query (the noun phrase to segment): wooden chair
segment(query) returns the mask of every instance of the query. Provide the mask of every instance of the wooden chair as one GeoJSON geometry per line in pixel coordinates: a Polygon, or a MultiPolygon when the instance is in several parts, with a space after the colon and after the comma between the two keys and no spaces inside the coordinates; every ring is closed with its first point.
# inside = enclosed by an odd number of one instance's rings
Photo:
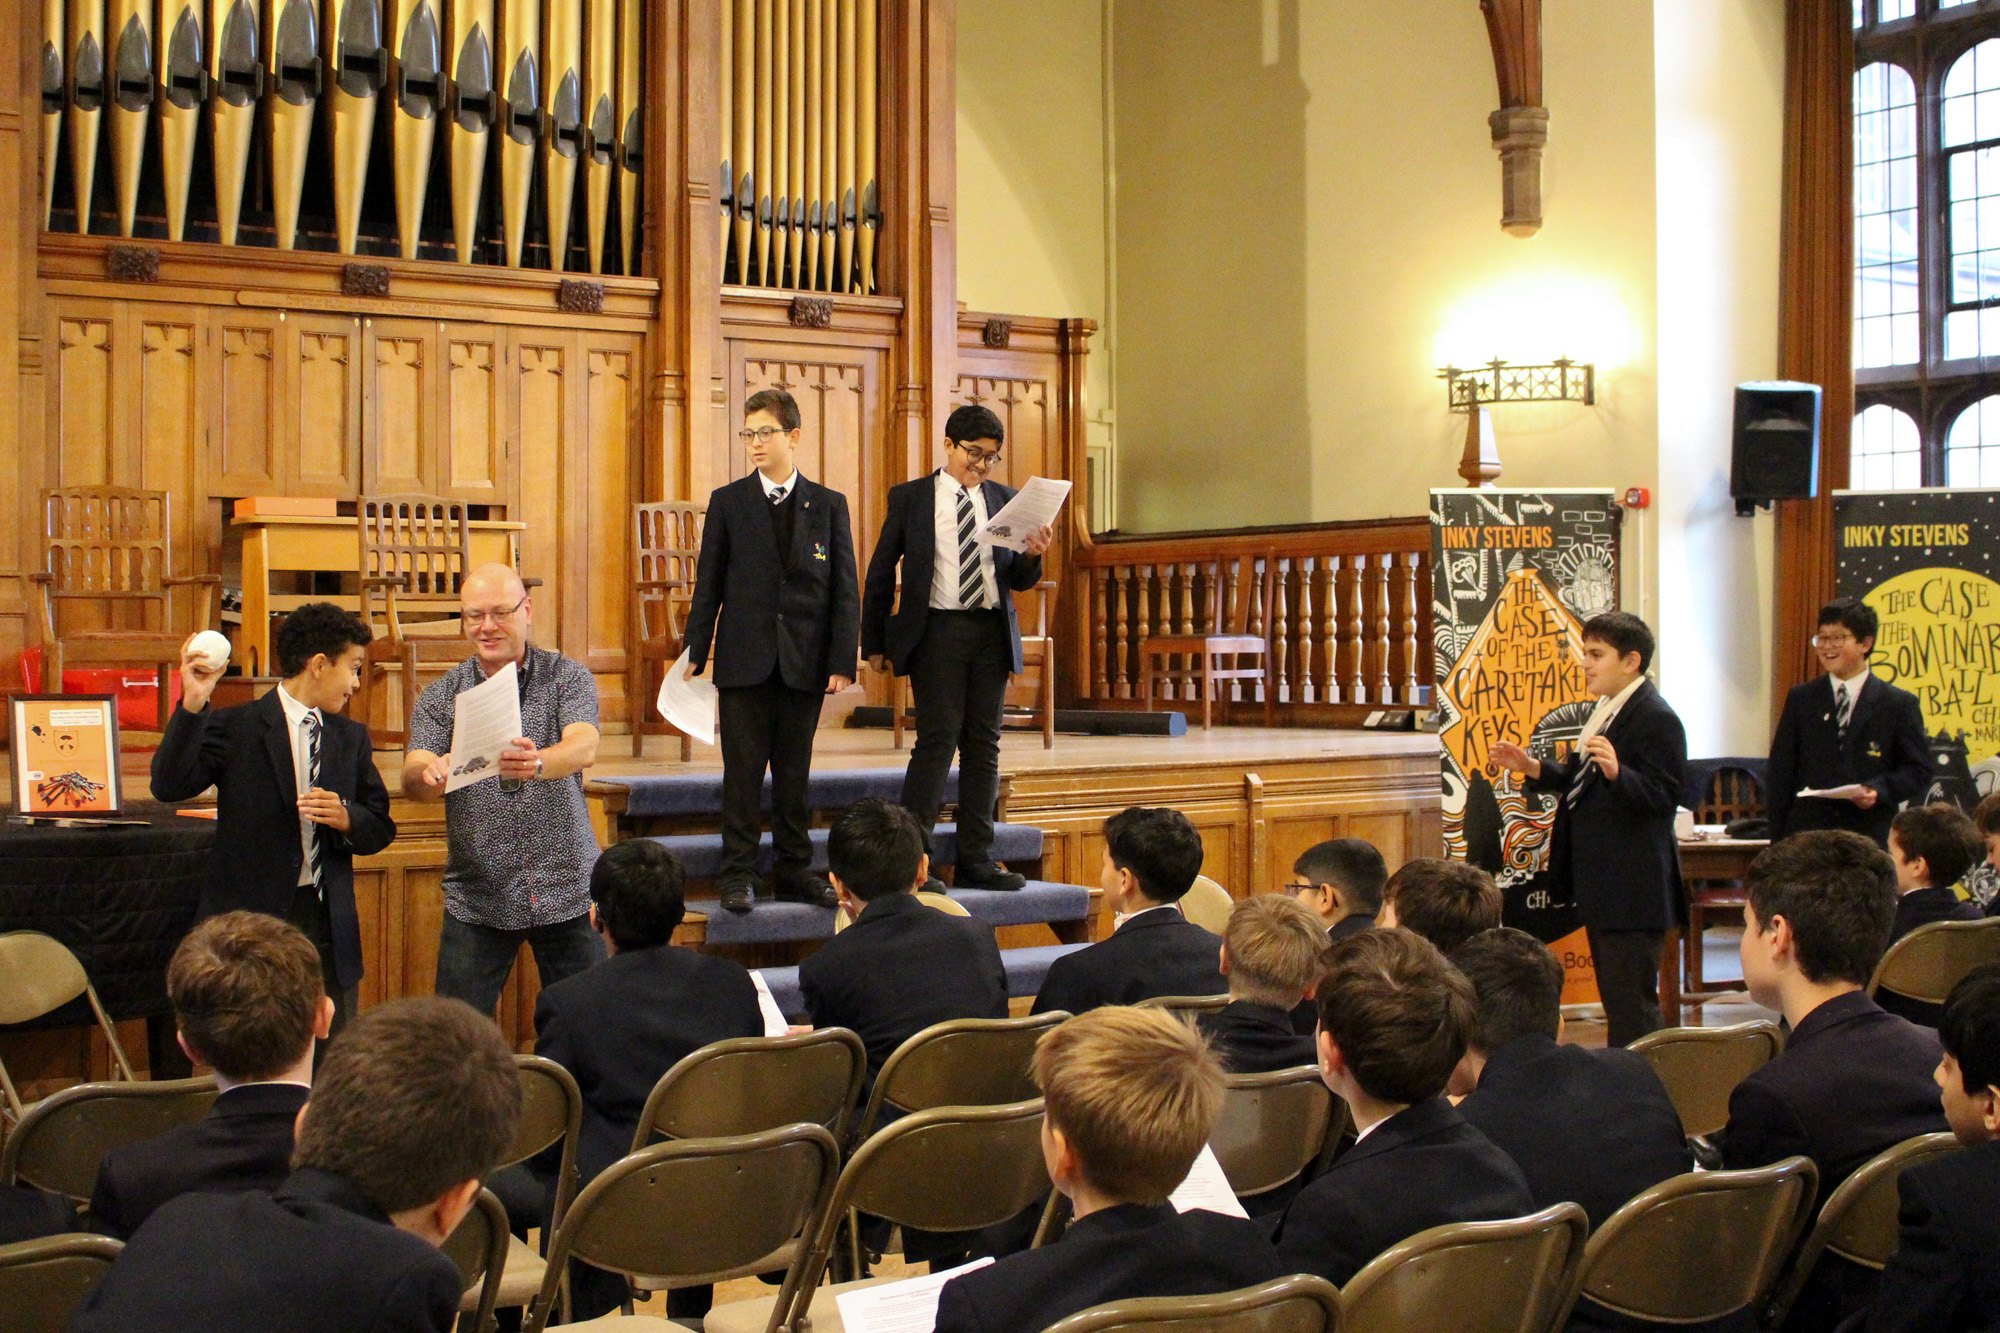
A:
{"type": "Polygon", "coordinates": [[[62,1234],[0,1246],[0,1310],[6,1310],[6,1327],[13,1333],[61,1333],[69,1327],[73,1315],[109,1271],[124,1247],[122,1242],[109,1237],[84,1234],[62,1234]]]}
{"type": "Polygon", "coordinates": [[[1822,1256],[1827,1252],[1880,1272],[1896,1250],[1900,1237],[1898,1180],[1906,1169],[1959,1151],[1961,1146],[1952,1133],[1940,1132],[1911,1138],[1882,1152],[1854,1171],[1821,1206],[1819,1218],[1799,1249],[1791,1269],[1764,1312],[1762,1322],[1766,1328],[1780,1328],[1822,1256]]]}
{"type": "Polygon", "coordinates": [[[1866,990],[1872,999],[1881,990],[1928,1004],[1942,1005],[1954,986],[1973,968],[2000,960],[2000,916],[1978,920],[1933,922],[1919,927],[1893,943],[1878,964],[1866,990]]]}
{"type": "Polygon", "coordinates": [[[1576,1203],[1562,1203],[1518,1219],[1441,1225],[1416,1234],[1383,1252],[1350,1279],[1341,1293],[1343,1327],[1353,1333],[1391,1333],[1395,1330],[1450,1329],[1457,1333],[1550,1333],[1560,1327],[1571,1301],[1588,1231],[1587,1217],[1576,1203]]]}
{"type": "Polygon", "coordinates": [[[1685,1133],[1691,1138],[1716,1132],[1727,1123],[1729,1098],[1737,1084],[1780,1052],[1783,1039],[1776,1025],[1765,1019],[1719,1028],[1670,1028],[1657,1030],[1631,1043],[1628,1049],[1644,1057],[1661,1079],[1681,1119],[1685,1133]]]}
{"type": "Polygon", "coordinates": [[[466,502],[415,494],[362,497],[358,507],[360,615],[375,637],[369,647],[353,712],[369,724],[376,748],[406,747],[415,703],[420,690],[419,663],[456,664],[468,654],[462,635],[460,584],[471,569],[469,520],[466,502]],[[399,677],[401,727],[373,725],[375,679],[393,673],[399,677]]]}
{"type": "MultiPolygon", "coordinates": [[[[1702,946],[1703,932],[1710,924],[1739,925],[1748,892],[1739,882],[1711,883],[1690,881],[1686,887],[1689,923],[1681,933],[1681,984],[1677,989],[1681,1001],[1698,1003],[1710,997],[1745,990],[1741,979],[1708,984],[1703,977],[1704,956],[1702,946]]],[[[1766,812],[1765,799],[1759,775],[1747,768],[1726,765],[1711,772],[1702,800],[1695,810],[1697,824],[1727,824],[1739,818],[1760,817],[1766,812]]]]}
{"type": "Polygon", "coordinates": [[[217,1098],[219,1088],[213,1075],[180,1080],[84,1084],[62,1089],[30,1107],[0,1149],[0,1185],[28,1184],[82,1205],[91,1199],[102,1162],[111,1151],[202,1119],[217,1098]]]}
{"type": "MultiPolygon", "coordinates": [[[[1049,628],[1051,602],[1060,586],[1056,581],[1045,580],[1035,585],[1036,607],[1033,631],[1023,628],[1021,638],[1024,669],[1036,669],[1036,707],[1027,715],[1041,729],[1045,751],[1053,748],[1055,725],[1055,655],[1054,640],[1049,628]]],[[[909,677],[891,674],[893,746],[900,751],[904,746],[906,719],[913,706],[909,677]]]]}
{"type": "Polygon", "coordinates": [[[1146,712],[1154,710],[1156,676],[1172,677],[1166,661],[1173,656],[1200,659],[1203,730],[1210,730],[1217,681],[1248,680],[1263,681],[1263,725],[1274,724],[1275,693],[1267,669],[1271,651],[1267,636],[1273,623],[1276,578],[1265,578],[1259,567],[1263,556],[1248,554],[1225,558],[1208,571],[1202,622],[1210,628],[1206,633],[1148,636],[1139,642],[1139,655],[1142,665],[1142,695],[1146,712]],[[1255,666],[1241,666],[1242,658],[1254,658],[1255,666]]]}
{"type": "MultiPolygon", "coordinates": [[[[114,1062],[114,1076],[131,1083],[136,1077],[118,1039],[114,1026],[102,1005],[80,960],[64,945],[49,935],[31,931],[0,932],[0,996],[0,1026],[33,1022],[81,996],[86,998],[114,1062]]],[[[18,1124],[26,1111],[4,1063],[0,1061],[0,1123],[18,1124]]]]}
{"type": "Polygon", "coordinates": [[[1205,1296],[1142,1298],[1104,1303],[1076,1313],[1051,1326],[1047,1333],[1188,1333],[1198,1329],[1205,1333],[1339,1333],[1341,1326],[1340,1291],[1324,1279],[1310,1274],[1297,1274],[1231,1292],[1205,1296]]]}
{"type": "Polygon", "coordinates": [[[221,579],[215,574],[174,575],[169,496],[166,491],[100,486],[53,488],[42,492],[44,567],[27,575],[41,590],[36,602],[41,639],[43,693],[61,694],[64,668],[108,665],[153,667],[158,681],[157,723],[163,733],[171,712],[170,678],[178,669],[183,644],[190,633],[215,626],[215,591],[221,579]],[[58,630],[57,602],[92,601],[104,607],[100,627],[58,630]],[[183,586],[195,587],[195,613],[186,627],[176,627],[171,590],[183,586]]]}
{"type": "Polygon", "coordinates": [[[632,649],[629,657],[632,751],[634,758],[642,756],[645,735],[680,735],[680,760],[690,761],[692,741],[663,719],[654,721],[659,680],[684,651],[685,621],[694,588],[705,506],[688,502],[668,501],[633,505],[635,576],[631,606],[632,649]]]}

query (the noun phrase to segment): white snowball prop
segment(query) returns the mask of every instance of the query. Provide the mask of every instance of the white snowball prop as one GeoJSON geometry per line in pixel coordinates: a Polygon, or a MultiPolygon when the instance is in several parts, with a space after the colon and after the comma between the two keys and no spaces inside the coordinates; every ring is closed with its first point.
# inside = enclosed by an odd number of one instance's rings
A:
{"type": "Polygon", "coordinates": [[[231,644],[225,635],[213,630],[204,630],[195,635],[189,650],[199,658],[203,667],[212,670],[220,670],[227,666],[231,653],[231,644]]]}

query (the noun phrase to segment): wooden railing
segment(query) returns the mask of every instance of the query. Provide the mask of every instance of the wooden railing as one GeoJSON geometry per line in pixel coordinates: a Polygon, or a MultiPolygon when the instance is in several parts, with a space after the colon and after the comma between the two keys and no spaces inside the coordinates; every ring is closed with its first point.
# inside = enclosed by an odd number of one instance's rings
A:
{"type": "MultiPolygon", "coordinates": [[[[1093,707],[1143,707],[1141,644],[1150,636],[1234,632],[1239,614],[1247,621],[1245,632],[1264,640],[1269,674],[1265,681],[1218,682],[1218,705],[1240,722],[1261,722],[1264,689],[1270,689],[1284,724],[1355,724],[1377,708],[1427,706],[1432,678],[1429,519],[1416,517],[1301,527],[1099,539],[1072,554],[1064,596],[1070,695],[1093,707]],[[1254,570],[1256,587],[1244,587],[1238,569],[1254,570]]],[[[1157,689],[1164,707],[1199,698],[1200,659],[1174,657],[1157,689]]]]}

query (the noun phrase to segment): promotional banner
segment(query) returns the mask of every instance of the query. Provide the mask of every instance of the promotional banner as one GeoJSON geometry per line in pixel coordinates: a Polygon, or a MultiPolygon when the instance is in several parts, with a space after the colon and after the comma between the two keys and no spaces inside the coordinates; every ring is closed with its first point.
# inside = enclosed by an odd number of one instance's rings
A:
{"type": "Polygon", "coordinates": [[[1618,608],[1619,510],[1610,491],[1433,490],[1431,511],[1436,685],[1434,696],[1441,746],[1446,855],[1478,864],[1493,874],[1504,895],[1506,923],[1531,932],[1552,945],[1566,967],[1565,1003],[1583,1003],[1597,999],[1584,933],[1573,905],[1552,906],[1544,879],[1556,798],[1526,793],[1489,759],[1494,744],[1512,741],[1540,757],[1567,756],[1593,706],[1581,669],[1581,625],[1592,615],[1618,608]]]}
{"type": "Polygon", "coordinates": [[[1932,785],[1920,802],[1947,800],[1969,809],[2000,783],[2000,586],[1994,555],[2000,547],[2000,490],[1920,490],[1897,492],[1836,492],[1833,498],[1838,587],[1843,595],[1862,597],[1881,618],[1871,669],[1883,679],[1915,694],[1920,701],[1933,755],[1932,785]]]}

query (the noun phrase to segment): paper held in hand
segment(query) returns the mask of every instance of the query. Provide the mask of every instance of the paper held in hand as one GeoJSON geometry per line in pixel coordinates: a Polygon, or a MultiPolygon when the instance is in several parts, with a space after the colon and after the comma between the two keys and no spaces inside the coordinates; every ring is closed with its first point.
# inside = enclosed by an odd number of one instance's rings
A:
{"type": "Polygon", "coordinates": [[[834,1296],[843,1333],[934,1333],[941,1289],[952,1278],[994,1263],[990,1256],[937,1273],[873,1286],[861,1286],[834,1296]]]}
{"type": "Polygon", "coordinates": [[[685,651],[665,673],[656,701],[659,712],[666,720],[695,740],[710,746],[716,745],[718,719],[718,693],[710,677],[692,678],[688,676],[690,653],[685,651]]]}
{"type": "Polygon", "coordinates": [[[1802,789],[1796,795],[1800,798],[1816,798],[1834,800],[1851,800],[1869,789],[1864,784],[1854,783],[1833,788],[1823,789],[1802,789]]]}
{"type": "Polygon", "coordinates": [[[445,789],[447,794],[498,775],[500,758],[511,742],[523,735],[516,665],[510,662],[478,685],[457,695],[454,704],[453,742],[449,760],[451,766],[445,789]]]}
{"type": "Polygon", "coordinates": [[[1072,488],[1071,482],[1033,476],[978,532],[975,541],[1023,552],[1026,548],[1025,538],[1043,526],[1052,525],[1063,507],[1072,488]]]}

